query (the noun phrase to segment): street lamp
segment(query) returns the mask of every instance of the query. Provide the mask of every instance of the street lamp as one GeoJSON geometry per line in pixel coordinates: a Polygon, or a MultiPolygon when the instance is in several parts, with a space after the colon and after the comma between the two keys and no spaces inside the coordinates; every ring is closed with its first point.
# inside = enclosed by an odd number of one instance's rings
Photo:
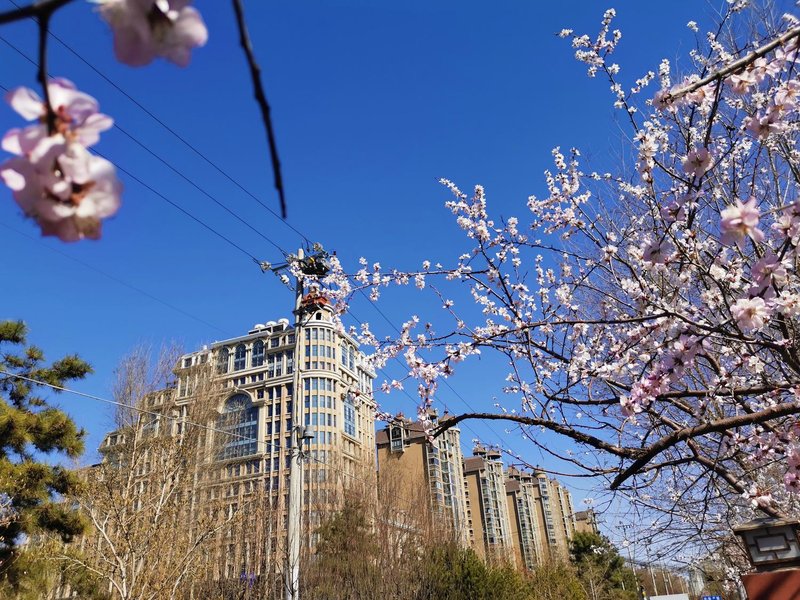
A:
{"type": "Polygon", "coordinates": [[[800,538],[798,534],[800,522],[796,520],[771,518],[762,518],[751,521],[733,529],[734,533],[740,537],[756,572],[743,575],[742,582],[750,600],[800,600],[800,554],[800,538]]]}
{"type": "Polygon", "coordinates": [[[314,436],[313,427],[301,425],[293,426],[292,433],[292,445],[290,451],[290,475],[287,544],[287,562],[285,570],[285,600],[299,600],[300,596],[299,591],[301,519],[301,509],[303,502],[303,465],[306,455],[303,448],[314,436]]]}
{"type": "Polygon", "coordinates": [[[751,521],[733,529],[734,533],[742,540],[751,562],[757,571],[769,571],[787,567],[800,565],[800,538],[798,532],[800,521],[767,517],[751,521]]]}

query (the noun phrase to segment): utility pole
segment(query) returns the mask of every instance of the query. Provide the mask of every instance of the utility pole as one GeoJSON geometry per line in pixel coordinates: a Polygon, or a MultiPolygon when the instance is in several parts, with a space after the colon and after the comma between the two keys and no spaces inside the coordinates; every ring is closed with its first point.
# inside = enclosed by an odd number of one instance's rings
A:
{"type": "Polygon", "coordinates": [[[651,579],[653,586],[653,591],[654,595],[658,595],[658,589],[649,551],[649,545],[645,545],[647,559],[649,574],[650,572],[651,579]]]}
{"type": "MultiPolygon", "coordinates": [[[[314,438],[313,428],[304,424],[304,411],[300,403],[303,381],[301,376],[304,320],[306,313],[313,314],[319,307],[319,298],[304,298],[304,279],[299,275],[295,281],[295,342],[292,426],[290,438],[289,458],[290,464],[286,565],[284,574],[285,586],[285,600],[300,600],[299,584],[300,574],[300,551],[302,530],[303,486],[303,468],[307,455],[304,451],[304,445],[314,438]]],[[[327,254],[321,246],[314,244],[314,253],[306,257],[303,248],[299,249],[296,256],[288,256],[286,264],[274,266],[268,263],[259,263],[263,271],[271,271],[279,275],[283,284],[290,285],[290,281],[287,275],[280,272],[292,266],[296,266],[303,275],[322,277],[328,272],[327,254]]]]}
{"type": "Polygon", "coordinates": [[[620,522],[618,525],[623,530],[624,538],[624,545],[626,546],[629,560],[629,565],[632,572],[633,572],[636,589],[637,598],[641,599],[644,598],[643,588],[640,584],[636,570],[632,550],[632,544],[628,538],[627,531],[631,526],[629,525],[625,525],[620,522]]]}
{"type": "Polygon", "coordinates": [[[301,510],[303,503],[303,465],[306,455],[303,449],[303,445],[315,436],[312,429],[301,424],[293,426],[291,435],[292,445],[290,451],[290,474],[289,497],[287,543],[287,562],[285,572],[285,600],[300,600],[299,587],[300,561],[301,515],[301,510]]]}

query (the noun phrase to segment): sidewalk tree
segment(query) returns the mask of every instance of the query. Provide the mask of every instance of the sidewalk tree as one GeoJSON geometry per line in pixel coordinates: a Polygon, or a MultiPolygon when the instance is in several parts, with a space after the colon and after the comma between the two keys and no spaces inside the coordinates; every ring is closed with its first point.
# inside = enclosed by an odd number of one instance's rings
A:
{"type": "Polygon", "coordinates": [[[635,591],[637,586],[634,572],[626,566],[616,547],[606,538],[599,534],[588,532],[577,532],[570,541],[570,558],[581,580],[585,582],[591,599],[604,599],[637,600],[635,591]]]}
{"type": "Polygon", "coordinates": [[[42,381],[55,386],[63,386],[72,381],[81,379],[91,372],[91,367],[76,355],[67,356],[48,365],[42,350],[26,343],[27,328],[21,321],[2,321],[0,325],[0,586],[17,586],[24,577],[36,577],[31,571],[37,564],[16,560],[20,554],[19,544],[29,537],[50,533],[66,543],[84,530],[84,521],[74,507],[59,500],[79,490],[80,482],[74,472],[62,465],[54,464],[54,459],[75,459],[84,451],[84,432],[79,430],[67,414],[52,404],[42,393],[42,387],[27,379],[42,381]]]}

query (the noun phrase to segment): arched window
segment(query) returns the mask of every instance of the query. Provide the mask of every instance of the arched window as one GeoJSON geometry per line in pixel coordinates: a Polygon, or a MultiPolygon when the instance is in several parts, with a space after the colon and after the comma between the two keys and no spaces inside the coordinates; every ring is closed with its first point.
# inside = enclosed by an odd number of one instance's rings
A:
{"type": "Polygon", "coordinates": [[[234,371],[241,370],[245,369],[246,365],[246,349],[244,344],[240,344],[235,347],[234,361],[234,365],[233,367],[234,371]]]}
{"type": "Polygon", "coordinates": [[[217,429],[233,435],[227,435],[223,432],[218,433],[219,443],[218,459],[222,460],[247,456],[257,453],[258,417],[258,408],[252,406],[249,396],[240,393],[231,397],[226,401],[222,413],[217,420],[217,429]]]}
{"type": "Polygon", "coordinates": [[[217,368],[217,372],[221,374],[228,372],[229,364],[229,352],[228,348],[223,348],[219,353],[218,357],[217,368]]]}
{"type": "Polygon", "coordinates": [[[264,361],[265,353],[265,346],[263,340],[257,340],[253,345],[251,367],[257,367],[263,365],[264,361]]]}

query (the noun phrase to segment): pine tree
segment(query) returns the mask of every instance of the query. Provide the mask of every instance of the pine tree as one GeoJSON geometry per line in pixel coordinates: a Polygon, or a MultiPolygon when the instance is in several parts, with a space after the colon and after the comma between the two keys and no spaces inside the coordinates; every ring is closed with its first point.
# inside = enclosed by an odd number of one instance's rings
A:
{"type": "Polygon", "coordinates": [[[26,576],[33,576],[25,560],[18,560],[20,552],[19,545],[32,536],[45,533],[56,534],[66,543],[84,530],[84,523],[74,507],[59,500],[80,486],[80,479],[66,467],[52,463],[57,454],[76,459],[83,451],[85,431],[79,429],[66,413],[50,405],[40,392],[45,387],[17,377],[21,376],[59,386],[84,377],[91,372],[91,367],[76,355],[70,355],[47,365],[42,350],[26,343],[27,327],[20,321],[0,321],[0,587],[11,586],[16,588],[26,576]]]}
{"type": "Polygon", "coordinates": [[[570,541],[570,551],[571,559],[586,584],[590,598],[634,600],[637,596],[635,591],[638,587],[633,571],[626,567],[624,560],[620,555],[618,550],[606,537],[596,533],[584,532],[577,532],[570,541]]]}

